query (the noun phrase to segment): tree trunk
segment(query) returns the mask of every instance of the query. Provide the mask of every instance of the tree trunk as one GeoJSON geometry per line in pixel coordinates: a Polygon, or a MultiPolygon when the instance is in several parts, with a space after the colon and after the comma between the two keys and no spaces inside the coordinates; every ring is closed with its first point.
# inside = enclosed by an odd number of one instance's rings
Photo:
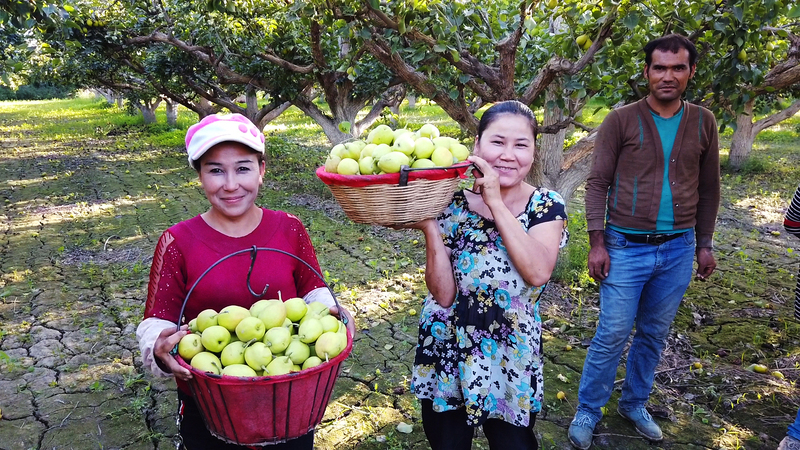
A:
{"type": "Polygon", "coordinates": [[[290,107],[293,104],[290,102],[285,102],[278,106],[263,116],[256,125],[261,130],[270,122],[275,119],[290,107]]]}
{"type": "Polygon", "coordinates": [[[167,121],[168,125],[173,126],[177,124],[178,113],[178,109],[179,103],[173,101],[169,99],[166,99],[166,113],[167,121]]]}
{"type": "Polygon", "coordinates": [[[408,102],[408,108],[411,109],[415,109],[416,107],[416,103],[417,99],[416,95],[409,95],[407,96],[408,102]]]}
{"type": "Polygon", "coordinates": [[[116,94],[115,96],[116,98],[117,109],[122,109],[124,105],[123,106],[124,97],[120,94],[116,94]]]}
{"type": "Polygon", "coordinates": [[[156,114],[155,112],[161,102],[161,99],[158,99],[154,101],[145,101],[139,100],[134,103],[135,107],[141,112],[145,124],[151,124],[156,123],[156,114]]]}
{"type": "Polygon", "coordinates": [[[755,97],[745,104],[744,111],[737,116],[736,124],[736,128],[732,136],[729,158],[729,163],[732,168],[739,170],[748,159],[752,148],[756,133],[754,128],[753,117],[753,109],[755,97]]]}
{"type": "MultiPolygon", "coordinates": [[[[567,132],[563,128],[555,134],[542,134],[539,139],[539,146],[536,151],[533,167],[527,179],[534,185],[554,189],[559,178],[564,154],[564,140],[567,132]]],[[[561,108],[556,104],[556,100],[564,94],[559,80],[555,80],[548,87],[545,94],[545,103],[553,106],[544,108],[543,126],[547,126],[558,123],[564,120],[566,116],[561,108]]]]}

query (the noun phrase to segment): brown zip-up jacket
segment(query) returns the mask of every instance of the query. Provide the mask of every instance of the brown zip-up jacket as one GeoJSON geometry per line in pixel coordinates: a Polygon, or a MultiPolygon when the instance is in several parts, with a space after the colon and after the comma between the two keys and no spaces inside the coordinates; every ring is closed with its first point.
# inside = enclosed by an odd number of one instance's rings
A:
{"type": "MultiPolygon", "coordinates": [[[[644,99],[610,112],[601,125],[595,142],[593,167],[587,181],[585,199],[588,231],[604,230],[607,213],[608,223],[621,227],[642,230],[654,230],[660,205],[665,160],[660,138],[648,104],[644,99]]],[[[720,174],[717,127],[713,114],[705,108],[684,101],[684,110],[670,157],[669,180],[673,197],[674,229],[695,228],[696,247],[711,247],[720,198],[720,174]]]]}

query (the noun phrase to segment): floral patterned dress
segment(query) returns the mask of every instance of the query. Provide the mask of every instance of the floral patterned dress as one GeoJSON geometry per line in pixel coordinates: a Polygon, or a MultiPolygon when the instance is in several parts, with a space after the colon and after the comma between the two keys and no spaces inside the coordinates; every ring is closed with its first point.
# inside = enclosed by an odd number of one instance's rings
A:
{"type": "MultiPolygon", "coordinates": [[[[455,194],[453,201],[437,220],[446,246],[450,249],[457,289],[456,300],[450,308],[441,308],[429,294],[422,309],[418,341],[412,377],[412,389],[419,398],[431,399],[436,412],[452,410],[465,406],[469,425],[478,426],[490,418],[497,418],[518,426],[529,426],[530,414],[540,411],[543,394],[543,378],[541,354],[541,320],[539,314],[538,297],[544,287],[528,285],[513,266],[494,222],[471,211],[461,190],[455,194]]],[[[565,220],[560,246],[567,242],[565,203],[558,193],[538,187],[530,198],[526,210],[516,218],[526,231],[535,225],[554,220],[565,220]]]]}

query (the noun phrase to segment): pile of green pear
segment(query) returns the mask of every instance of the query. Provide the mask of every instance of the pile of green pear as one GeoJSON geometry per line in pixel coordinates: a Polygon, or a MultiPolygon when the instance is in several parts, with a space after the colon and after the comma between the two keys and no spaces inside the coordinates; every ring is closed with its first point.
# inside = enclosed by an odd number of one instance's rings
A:
{"type": "Polygon", "coordinates": [[[193,367],[202,372],[239,377],[276,376],[311,368],[324,363],[340,354],[347,346],[347,332],[344,323],[330,314],[329,307],[319,302],[307,303],[301,298],[292,298],[285,301],[278,299],[256,301],[249,309],[235,305],[230,305],[220,310],[206,309],[189,322],[190,333],[183,337],[178,345],[178,354],[193,367]]]}
{"type": "Polygon", "coordinates": [[[415,132],[404,128],[393,130],[388,125],[380,124],[370,132],[365,140],[356,140],[334,146],[327,157],[324,166],[326,172],[347,175],[364,175],[398,173],[403,165],[415,168],[448,167],[455,163],[466,160],[470,153],[469,149],[454,138],[442,136],[435,125],[428,123],[415,132]]]}

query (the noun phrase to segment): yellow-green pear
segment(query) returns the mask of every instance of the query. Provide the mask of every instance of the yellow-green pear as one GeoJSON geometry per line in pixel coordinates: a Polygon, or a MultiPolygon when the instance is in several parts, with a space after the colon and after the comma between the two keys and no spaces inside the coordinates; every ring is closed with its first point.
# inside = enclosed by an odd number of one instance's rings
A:
{"type": "Polygon", "coordinates": [[[359,174],[359,166],[358,162],[354,159],[348,157],[341,160],[337,168],[337,173],[344,175],[355,175],[359,174]]]}
{"type": "Polygon", "coordinates": [[[374,162],[372,156],[362,157],[358,162],[359,166],[359,173],[363,175],[369,175],[373,174],[374,170],[374,162]]]}
{"type": "Polygon", "coordinates": [[[213,373],[219,375],[222,369],[222,365],[218,357],[212,353],[207,351],[203,351],[194,356],[191,361],[190,365],[200,371],[213,373]]]}
{"type": "Polygon", "coordinates": [[[465,161],[470,154],[469,148],[462,144],[457,143],[451,146],[450,150],[452,154],[457,160],[459,162],[465,161]]]}
{"type": "Polygon", "coordinates": [[[344,144],[336,144],[331,150],[329,154],[337,156],[341,159],[347,156],[345,153],[347,150],[344,144]]]}
{"type": "Polygon", "coordinates": [[[203,332],[207,328],[218,324],[217,319],[217,311],[212,309],[206,309],[199,313],[196,319],[197,329],[199,332],[203,332]]]}
{"type": "Polygon", "coordinates": [[[439,136],[441,137],[433,138],[432,141],[434,143],[435,147],[442,147],[448,149],[449,149],[451,145],[453,142],[450,137],[444,136],[439,136]]]}
{"type": "Polygon", "coordinates": [[[439,137],[440,132],[436,126],[429,123],[425,123],[419,130],[419,136],[426,137],[431,139],[439,137]]]}
{"type": "Polygon", "coordinates": [[[419,159],[429,158],[433,152],[435,148],[435,146],[430,138],[426,137],[421,137],[415,140],[413,155],[419,159]]]}
{"type": "Polygon", "coordinates": [[[371,143],[364,146],[360,153],[359,160],[367,156],[372,156],[373,149],[374,150],[377,146],[377,144],[373,144],[371,143]]]}
{"type": "Polygon", "coordinates": [[[257,301],[251,305],[249,311],[250,311],[250,315],[254,317],[258,317],[261,311],[273,300],[263,299],[257,301]]]}
{"type": "Polygon", "coordinates": [[[202,344],[200,335],[191,333],[186,335],[179,341],[178,348],[178,353],[186,362],[191,361],[192,358],[201,352],[205,350],[202,344]]]}
{"type": "Polygon", "coordinates": [[[284,354],[295,364],[302,364],[310,355],[310,350],[309,346],[305,343],[298,339],[292,339],[292,341],[286,349],[284,354]]]}
{"type": "Polygon", "coordinates": [[[347,158],[350,158],[356,160],[360,157],[361,150],[366,144],[361,141],[352,141],[354,142],[349,142],[345,144],[346,152],[347,153],[343,155],[347,158]]]}
{"type": "Polygon", "coordinates": [[[261,370],[271,362],[273,358],[270,348],[262,342],[255,342],[246,348],[244,354],[246,364],[255,370],[261,370]]]}
{"type": "Polygon", "coordinates": [[[291,331],[287,328],[281,326],[268,329],[264,337],[263,341],[269,348],[273,355],[275,354],[284,352],[290,343],[292,336],[291,331]]]}
{"type": "Polygon", "coordinates": [[[423,159],[418,159],[414,161],[411,165],[412,168],[429,168],[436,167],[436,165],[429,159],[425,158],[423,159]]]}
{"type": "Polygon", "coordinates": [[[322,317],[322,316],[330,314],[330,307],[324,303],[317,301],[315,301],[307,305],[307,316],[310,312],[310,314],[318,318],[322,317]]]}
{"type": "Polygon", "coordinates": [[[390,145],[393,143],[394,135],[393,130],[388,125],[382,124],[376,127],[369,133],[367,138],[367,142],[375,144],[385,144],[390,145]]]}
{"type": "Polygon", "coordinates": [[[411,156],[414,151],[415,147],[415,139],[412,133],[407,133],[401,135],[396,138],[392,146],[395,150],[401,152],[407,156],[411,156]]]}
{"type": "Polygon", "coordinates": [[[299,297],[295,297],[289,299],[284,302],[285,310],[286,308],[286,318],[293,322],[298,322],[306,313],[308,309],[307,305],[304,299],[299,297]]]}
{"type": "Polygon", "coordinates": [[[192,333],[196,333],[199,332],[197,325],[197,318],[193,318],[195,319],[190,320],[188,324],[189,331],[192,333]]]}
{"type": "Polygon", "coordinates": [[[341,157],[337,155],[327,155],[324,165],[324,170],[329,173],[338,173],[338,166],[341,161],[341,157]]]}
{"type": "Polygon", "coordinates": [[[303,321],[298,328],[297,335],[302,342],[306,343],[310,343],[315,341],[323,332],[323,326],[320,320],[312,317],[307,320],[303,321]]]}
{"type": "Polygon", "coordinates": [[[303,370],[320,365],[323,361],[317,356],[311,356],[303,363],[302,368],[303,370]]]}
{"type": "Polygon", "coordinates": [[[256,377],[257,375],[254,369],[244,364],[235,364],[224,367],[221,373],[222,375],[238,377],[256,377]]]}
{"type": "MultiPolygon", "coordinates": [[[[399,136],[410,133],[414,133],[412,131],[404,128],[399,128],[401,129],[395,129],[393,133],[395,142],[397,140],[399,136]]],[[[392,146],[394,143],[393,141],[392,146]]]]}
{"type": "Polygon", "coordinates": [[[264,324],[267,330],[279,326],[281,326],[286,318],[286,310],[283,301],[274,299],[276,300],[270,300],[268,305],[263,308],[258,317],[264,324]]]}
{"type": "Polygon", "coordinates": [[[336,331],[339,329],[339,320],[335,316],[331,315],[327,315],[319,319],[321,326],[322,324],[323,332],[336,331]]]}
{"type": "Polygon", "coordinates": [[[258,340],[262,339],[266,331],[266,328],[263,322],[257,317],[251,317],[247,317],[240,321],[235,330],[236,336],[242,341],[249,341],[253,339],[258,340]]]}
{"type": "Polygon", "coordinates": [[[275,376],[282,375],[290,373],[292,369],[293,363],[287,356],[275,357],[264,370],[264,376],[275,376]]]}
{"type": "Polygon", "coordinates": [[[378,167],[383,171],[387,173],[398,173],[403,165],[409,165],[409,159],[407,155],[398,151],[393,151],[383,156],[382,156],[378,162],[378,167]]]}
{"type": "Polygon", "coordinates": [[[453,165],[453,156],[451,152],[447,148],[441,147],[437,147],[431,156],[431,159],[434,164],[439,167],[447,167],[453,165]]]}
{"type": "Polygon", "coordinates": [[[225,327],[218,325],[207,327],[201,334],[201,341],[205,349],[212,352],[217,353],[221,352],[227,344],[228,345],[231,339],[231,334],[225,327]]]}
{"type": "Polygon", "coordinates": [[[315,345],[315,351],[318,357],[324,360],[328,360],[337,356],[343,351],[347,344],[347,336],[336,332],[326,332],[319,336],[315,345]]]}
{"type": "Polygon", "coordinates": [[[372,157],[374,161],[378,161],[383,156],[393,151],[392,147],[386,144],[378,144],[372,152],[372,157]]]}
{"type": "Polygon", "coordinates": [[[224,367],[237,364],[245,364],[245,359],[244,355],[245,349],[245,343],[240,341],[230,343],[224,347],[220,354],[220,360],[224,367]]]}
{"type": "Polygon", "coordinates": [[[250,313],[248,309],[237,305],[229,305],[222,309],[217,316],[218,325],[225,327],[230,333],[234,333],[236,328],[240,321],[247,317],[250,317],[250,313]]]}

